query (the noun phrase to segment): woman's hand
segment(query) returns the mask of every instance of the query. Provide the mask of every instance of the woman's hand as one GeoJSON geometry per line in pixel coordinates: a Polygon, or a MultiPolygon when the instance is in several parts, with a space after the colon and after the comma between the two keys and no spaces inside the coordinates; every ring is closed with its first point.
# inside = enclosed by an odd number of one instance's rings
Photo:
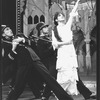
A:
{"type": "Polygon", "coordinates": [[[78,5],[80,0],[77,0],[77,1],[74,7],[71,12],[76,12],[78,5]]]}
{"type": "Polygon", "coordinates": [[[77,0],[78,3],[80,0],[77,0]]]}

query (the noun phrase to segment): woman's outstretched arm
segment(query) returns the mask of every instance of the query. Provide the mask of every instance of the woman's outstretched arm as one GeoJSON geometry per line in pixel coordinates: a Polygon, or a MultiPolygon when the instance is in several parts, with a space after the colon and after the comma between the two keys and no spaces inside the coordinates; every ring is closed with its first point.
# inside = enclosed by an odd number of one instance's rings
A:
{"type": "Polygon", "coordinates": [[[69,20],[68,18],[67,24],[67,28],[68,26],[71,30],[72,23],[73,21],[73,16],[74,18],[77,14],[76,10],[77,11],[78,4],[80,0],[77,0],[77,1],[74,7],[70,13],[69,20]]]}
{"type": "Polygon", "coordinates": [[[77,0],[77,1],[74,7],[71,12],[76,12],[78,5],[80,0],[77,0]]]}

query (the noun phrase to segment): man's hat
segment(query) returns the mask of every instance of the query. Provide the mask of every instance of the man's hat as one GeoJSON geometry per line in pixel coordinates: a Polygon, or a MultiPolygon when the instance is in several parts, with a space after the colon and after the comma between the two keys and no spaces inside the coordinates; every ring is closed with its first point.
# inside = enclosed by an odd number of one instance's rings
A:
{"type": "Polygon", "coordinates": [[[7,26],[5,25],[1,25],[1,29],[2,33],[7,26]]]}
{"type": "Polygon", "coordinates": [[[36,28],[39,32],[40,31],[40,27],[45,24],[43,23],[45,22],[39,22],[41,23],[37,23],[36,28]]]}
{"type": "Polygon", "coordinates": [[[44,24],[40,27],[40,31],[41,30],[44,28],[50,26],[46,24],[44,24]]]}
{"type": "Polygon", "coordinates": [[[42,28],[47,27],[50,26],[44,23],[44,22],[41,22],[37,24],[36,27],[36,28],[38,31],[44,29],[42,28]]]}

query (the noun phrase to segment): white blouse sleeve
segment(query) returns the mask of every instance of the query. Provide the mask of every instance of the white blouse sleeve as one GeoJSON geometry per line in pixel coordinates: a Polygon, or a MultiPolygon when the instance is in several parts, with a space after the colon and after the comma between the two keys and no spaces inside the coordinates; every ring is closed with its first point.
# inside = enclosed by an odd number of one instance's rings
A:
{"type": "Polygon", "coordinates": [[[66,24],[66,27],[70,29],[71,29],[72,24],[74,19],[73,18],[77,16],[78,16],[78,12],[72,12],[68,15],[70,15],[68,20],[66,24]]]}
{"type": "Polygon", "coordinates": [[[52,29],[52,45],[54,50],[57,49],[58,46],[56,37],[54,35],[54,31],[52,29]]]}

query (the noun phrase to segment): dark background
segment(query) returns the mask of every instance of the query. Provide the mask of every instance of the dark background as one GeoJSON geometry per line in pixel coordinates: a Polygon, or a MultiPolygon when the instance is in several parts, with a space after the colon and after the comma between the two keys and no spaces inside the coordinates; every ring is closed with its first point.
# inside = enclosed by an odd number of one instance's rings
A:
{"type": "Polygon", "coordinates": [[[2,5],[1,17],[1,24],[6,25],[7,25],[12,29],[15,34],[16,30],[16,0],[2,0],[1,4],[2,2],[1,7],[2,5]]]}
{"type": "MultiPolygon", "coordinates": [[[[5,25],[9,26],[12,30],[15,35],[16,33],[16,0],[0,0],[0,25],[5,25]]],[[[2,69],[1,56],[1,40],[0,42],[0,100],[2,100],[2,77],[1,73],[2,69]]],[[[1,39],[1,33],[2,33],[0,30],[0,41],[1,39]]],[[[1,26],[0,29],[1,31],[1,26]]]]}

